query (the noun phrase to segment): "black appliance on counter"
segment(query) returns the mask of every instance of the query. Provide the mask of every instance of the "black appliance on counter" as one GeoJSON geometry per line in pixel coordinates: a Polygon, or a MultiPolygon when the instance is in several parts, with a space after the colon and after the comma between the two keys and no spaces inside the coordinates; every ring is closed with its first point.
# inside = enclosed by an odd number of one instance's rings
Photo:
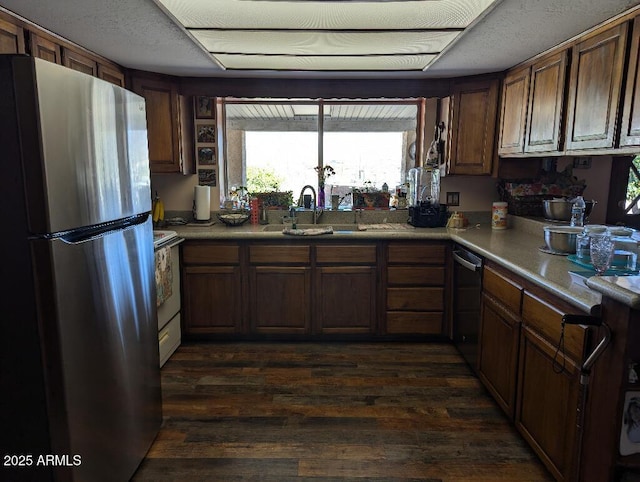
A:
{"type": "Polygon", "coordinates": [[[433,204],[428,201],[424,201],[414,206],[409,206],[409,216],[408,223],[416,227],[442,227],[446,226],[448,217],[447,206],[442,204],[433,204]]]}
{"type": "Polygon", "coordinates": [[[452,253],[453,257],[453,279],[454,283],[453,298],[453,314],[452,327],[454,344],[473,370],[477,372],[478,343],[481,311],[480,313],[483,259],[476,254],[455,243],[452,253]]]}

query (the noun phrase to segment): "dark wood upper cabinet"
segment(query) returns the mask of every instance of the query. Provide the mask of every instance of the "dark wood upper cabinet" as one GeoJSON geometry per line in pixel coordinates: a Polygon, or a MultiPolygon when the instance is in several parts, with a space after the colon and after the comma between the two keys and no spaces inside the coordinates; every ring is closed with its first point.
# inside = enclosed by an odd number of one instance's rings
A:
{"type": "Polygon", "coordinates": [[[615,147],[615,134],[620,102],[628,25],[622,23],[575,43],[572,50],[572,64],[569,88],[566,139],[566,151],[615,147]]]}
{"type": "Polygon", "coordinates": [[[500,79],[483,80],[457,83],[453,88],[449,116],[449,146],[448,173],[453,174],[469,174],[474,175],[491,174],[495,149],[495,136],[498,107],[498,97],[500,86],[500,79]]]}
{"type": "Polygon", "coordinates": [[[57,64],[62,64],[62,58],[60,45],[40,35],[33,31],[29,31],[29,39],[31,55],[34,57],[40,58],[57,64]]]}
{"type": "Polygon", "coordinates": [[[524,152],[556,152],[562,149],[563,116],[568,56],[567,49],[547,56],[534,63],[531,67],[530,83],[524,152]]]}
{"type": "Polygon", "coordinates": [[[640,87],[640,77],[639,72],[640,64],[639,60],[640,52],[640,17],[636,17],[633,21],[633,25],[627,77],[620,136],[620,141],[619,143],[621,147],[632,146],[640,146],[640,99],[638,95],[638,90],[640,87]]]}
{"type": "Polygon", "coordinates": [[[150,169],[152,173],[190,173],[192,169],[192,138],[191,127],[188,123],[189,109],[184,97],[178,94],[178,82],[161,76],[134,76],[132,83],[133,91],[145,98],[150,169]]]}
{"type": "Polygon", "coordinates": [[[22,27],[15,25],[0,18],[0,53],[5,54],[20,54],[25,53],[24,31],[22,27]]]}
{"type": "Polygon", "coordinates": [[[79,71],[89,75],[97,77],[98,75],[98,69],[97,62],[92,58],[88,56],[67,48],[63,48],[62,53],[63,65],[77,71],[79,71]]]}
{"type": "Polygon", "coordinates": [[[527,67],[515,70],[507,74],[503,82],[502,100],[501,109],[501,119],[499,137],[498,152],[500,155],[504,154],[521,153],[524,149],[524,143],[527,115],[527,109],[531,69],[528,65],[527,67]]]}
{"type": "Polygon", "coordinates": [[[114,67],[109,66],[99,63],[97,67],[98,77],[104,80],[124,88],[125,86],[125,78],[124,73],[120,70],[114,67]]]}

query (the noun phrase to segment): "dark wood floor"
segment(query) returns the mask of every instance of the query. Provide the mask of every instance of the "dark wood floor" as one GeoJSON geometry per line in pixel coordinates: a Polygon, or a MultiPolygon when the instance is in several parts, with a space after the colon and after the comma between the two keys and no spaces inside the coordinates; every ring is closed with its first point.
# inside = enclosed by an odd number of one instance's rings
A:
{"type": "Polygon", "coordinates": [[[133,481],[217,481],[258,480],[283,482],[291,480],[335,481],[352,480],[395,481],[552,481],[539,461],[502,414],[452,346],[446,344],[356,343],[240,343],[218,344],[200,343],[181,346],[162,370],[164,425],[133,481]]]}

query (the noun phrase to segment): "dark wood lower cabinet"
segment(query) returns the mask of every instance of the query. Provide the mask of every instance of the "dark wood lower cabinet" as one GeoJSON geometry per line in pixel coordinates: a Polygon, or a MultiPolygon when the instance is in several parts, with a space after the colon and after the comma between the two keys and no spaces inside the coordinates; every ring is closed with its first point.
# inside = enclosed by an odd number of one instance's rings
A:
{"type": "Polygon", "coordinates": [[[250,317],[250,329],[252,333],[263,334],[285,334],[304,335],[310,333],[311,319],[310,307],[311,303],[311,267],[263,266],[251,266],[250,271],[249,289],[250,317]]]}
{"type": "Polygon", "coordinates": [[[560,357],[558,364],[554,360],[556,348],[531,330],[525,326],[521,340],[518,380],[518,399],[515,422],[519,431],[536,452],[543,462],[558,481],[575,481],[577,447],[580,442],[577,437],[577,426],[579,391],[579,369],[573,359],[560,357]]]}
{"type": "Polygon", "coordinates": [[[332,337],[370,337],[414,335],[442,335],[447,300],[445,255],[447,246],[443,243],[421,245],[415,242],[409,243],[360,242],[304,241],[223,241],[187,240],[182,247],[183,284],[185,292],[183,333],[194,338],[221,335],[232,338],[292,336],[297,338],[332,337]],[[387,272],[384,254],[388,244],[392,245],[388,252],[396,264],[387,272]],[[410,260],[420,257],[421,266],[409,266],[410,260]]]}
{"type": "Polygon", "coordinates": [[[518,316],[512,313],[488,295],[484,294],[482,299],[481,310],[480,344],[479,348],[478,371],[479,377],[511,420],[513,420],[516,400],[516,379],[521,321],[518,316]]]}
{"type": "Polygon", "coordinates": [[[376,330],[376,268],[369,266],[333,266],[331,267],[318,267],[316,278],[316,309],[315,311],[317,332],[321,334],[373,334],[376,330]]]}
{"type": "Polygon", "coordinates": [[[202,334],[231,334],[242,333],[242,288],[241,275],[239,266],[188,266],[183,268],[184,304],[185,318],[184,327],[185,334],[191,335],[202,334]]]}

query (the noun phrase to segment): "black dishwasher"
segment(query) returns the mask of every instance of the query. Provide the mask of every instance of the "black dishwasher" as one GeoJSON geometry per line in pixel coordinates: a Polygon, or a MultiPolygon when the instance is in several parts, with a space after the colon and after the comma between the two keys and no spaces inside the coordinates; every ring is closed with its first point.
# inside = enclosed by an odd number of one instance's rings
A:
{"type": "Polygon", "coordinates": [[[463,357],[474,371],[477,371],[478,337],[479,333],[483,259],[476,254],[455,243],[453,251],[453,306],[452,329],[453,342],[463,357]]]}

